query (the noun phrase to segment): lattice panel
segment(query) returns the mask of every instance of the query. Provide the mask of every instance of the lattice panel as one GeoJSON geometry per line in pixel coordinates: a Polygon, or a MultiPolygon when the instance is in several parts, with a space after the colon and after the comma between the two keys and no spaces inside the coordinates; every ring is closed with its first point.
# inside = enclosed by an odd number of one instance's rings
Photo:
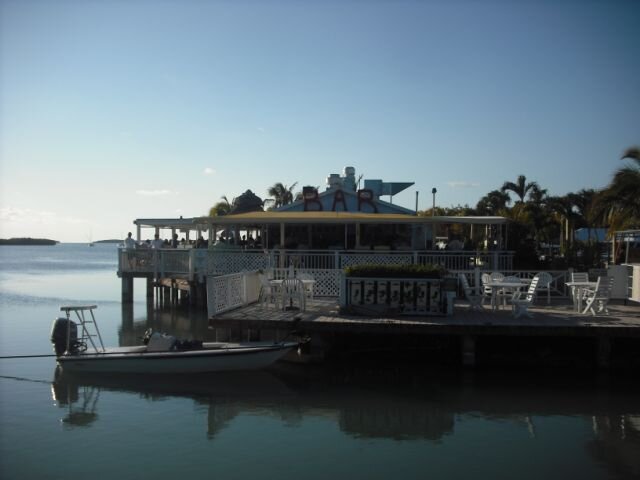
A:
{"type": "Polygon", "coordinates": [[[264,269],[268,268],[269,257],[261,253],[250,253],[240,252],[236,253],[226,252],[210,252],[208,257],[207,268],[208,275],[217,274],[228,274],[243,271],[248,271],[264,269]]]}
{"type": "Polygon", "coordinates": [[[183,273],[187,274],[190,273],[190,251],[185,249],[181,250],[161,250],[162,259],[161,268],[165,273],[183,273]]]}
{"type": "Polygon", "coordinates": [[[413,262],[413,255],[409,254],[381,254],[376,253],[372,254],[341,254],[341,267],[344,268],[350,266],[365,264],[403,265],[412,264],[413,262]]]}
{"type": "MultiPolygon", "coordinates": [[[[314,296],[339,296],[340,290],[341,271],[333,269],[301,269],[294,269],[294,276],[303,273],[311,276],[315,279],[314,290],[314,296]]],[[[289,269],[274,268],[269,271],[270,278],[281,279],[289,277],[289,269]]]]}
{"type": "Polygon", "coordinates": [[[340,285],[341,271],[333,269],[305,269],[300,271],[312,275],[316,281],[314,287],[314,296],[339,296],[340,292],[340,285]]]}
{"type": "Polygon", "coordinates": [[[213,316],[219,313],[244,305],[244,283],[242,274],[233,274],[235,275],[213,276],[207,276],[207,301],[209,316],[213,316]]]}

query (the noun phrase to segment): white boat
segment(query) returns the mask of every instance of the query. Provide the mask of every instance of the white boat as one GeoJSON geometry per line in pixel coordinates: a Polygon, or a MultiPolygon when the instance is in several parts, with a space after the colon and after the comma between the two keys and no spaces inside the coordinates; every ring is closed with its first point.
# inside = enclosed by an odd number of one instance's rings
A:
{"type": "Polygon", "coordinates": [[[142,373],[195,373],[262,369],[274,363],[293,349],[299,346],[298,342],[280,342],[274,343],[260,342],[232,343],[181,341],[170,335],[149,332],[145,337],[146,344],[139,346],[105,348],[99,331],[94,313],[95,305],[83,305],[79,306],[63,306],[59,309],[66,313],[66,317],[61,317],[55,320],[52,327],[51,339],[56,355],[57,362],[64,371],[75,372],[142,373]],[[73,312],[78,323],[70,319],[73,312]]]}

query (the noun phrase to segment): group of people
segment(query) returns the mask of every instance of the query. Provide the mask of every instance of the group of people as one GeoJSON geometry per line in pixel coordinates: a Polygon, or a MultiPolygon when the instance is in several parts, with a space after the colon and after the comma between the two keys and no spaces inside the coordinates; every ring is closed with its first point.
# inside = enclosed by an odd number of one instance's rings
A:
{"type": "MultiPolygon", "coordinates": [[[[155,249],[186,247],[187,243],[184,237],[180,242],[178,239],[178,235],[174,233],[171,240],[164,240],[160,238],[159,234],[155,234],[153,240],[147,240],[143,242],[136,242],[132,237],[132,232],[128,232],[128,236],[124,241],[124,246],[126,249],[147,248],[155,249]]],[[[200,235],[195,243],[195,248],[207,248],[208,245],[206,240],[200,235]]]]}
{"type": "Polygon", "coordinates": [[[221,234],[215,244],[217,246],[227,245],[228,246],[238,246],[244,248],[261,248],[262,242],[259,232],[255,240],[251,234],[247,236],[243,234],[238,241],[232,234],[226,237],[221,234]]]}

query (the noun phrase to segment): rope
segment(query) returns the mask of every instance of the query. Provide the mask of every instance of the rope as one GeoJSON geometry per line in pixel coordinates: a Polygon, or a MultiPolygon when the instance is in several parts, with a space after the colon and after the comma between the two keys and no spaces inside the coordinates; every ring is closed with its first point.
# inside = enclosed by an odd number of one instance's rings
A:
{"type": "Polygon", "coordinates": [[[0,359],[5,359],[24,358],[31,358],[52,357],[56,357],[56,355],[54,354],[42,354],[38,355],[20,355],[4,356],[0,356],[0,359]]]}
{"type": "Polygon", "coordinates": [[[11,380],[28,382],[37,383],[51,384],[51,381],[39,380],[35,379],[31,379],[23,377],[19,377],[11,376],[0,375],[1,380],[2,379],[7,379],[11,380]]]}

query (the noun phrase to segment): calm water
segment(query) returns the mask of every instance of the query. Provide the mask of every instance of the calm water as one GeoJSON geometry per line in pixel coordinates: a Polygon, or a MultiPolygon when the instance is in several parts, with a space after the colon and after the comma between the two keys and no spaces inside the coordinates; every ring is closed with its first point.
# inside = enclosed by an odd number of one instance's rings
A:
{"type": "MultiPolygon", "coordinates": [[[[640,393],[635,379],[578,375],[573,372],[474,372],[448,371],[426,365],[380,369],[371,367],[311,368],[283,364],[269,372],[167,378],[139,377],[57,377],[53,358],[23,360],[0,360],[0,477],[4,479],[55,478],[178,478],[298,478],[313,479],[462,478],[579,479],[640,478],[640,393]]],[[[97,303],[103,336],[109,345],[138,343],[137,339],[148,326],[182,336],[206,338],[209,334],[203,314],[146,310],[143,284],[136,284],[136,301],[132,312],[121,307],[114,245],[63,244],[52,247],[0,247],[0,355],[50,353],[49,329],[61,303],[97,303]]]]}

